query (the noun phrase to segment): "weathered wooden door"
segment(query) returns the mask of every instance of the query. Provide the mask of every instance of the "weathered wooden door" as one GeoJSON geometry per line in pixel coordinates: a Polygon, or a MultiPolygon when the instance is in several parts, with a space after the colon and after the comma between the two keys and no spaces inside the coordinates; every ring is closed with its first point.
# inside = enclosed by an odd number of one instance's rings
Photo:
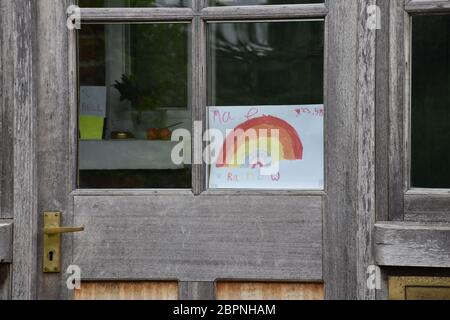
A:
{"type": "MultiPolygon", "coordinates": [[[[37,297],[42,298],[71,298],[75,295],[67,286],[67,279],[80,271],[82,289],[75,294],[79,298],[99,297],[190,298],[214,298],[215,282],[222,298],[243,297],[233,282],[288,282],[294,297],[321,298],[323,283],[326,298],[364,297],[364,289],[357,291],[365,281],[363,268],[357,267],[356,261],[370,262],[365,250],[368,241],[357,223],[356,208],[363,207],[369,218],[373,208],[362,205],[367,199],[358,195],[371,193],[370,171],[357,170],[370,160],[372,144],[360,148],[357,141],[371,141],[372,73],[357,66],[372,66],[372,30],[367,28],[367,1],[292,1],[292,5],[277,5],[278,1],[266,1],[267,5],[217,6],[222,1],[158,1],[159,7],[134,8],[133,2],[113,1],[91,1],[96,8],[88,8],[89,1],[80,1],[81,12],[71,11],[81,29],[68,30],[66,10],[72,1],[39,0],[30,5],[36,24],[36,88],[37,102],[36,127],[38,206],[38,244],[37,297]],[[238,118],[243,111],[250,119],[269,115],[280,118],[305,135],[302,139],[303,160],[312,159],[300,179],[287,179],[298,174],[296,167],[271,175],[265,184],[256,179],[249,182],[237,174],[224,175],[202,162],[202,133],[209,128],[226,129],[227,118],[238,118]],[[49,211],[62,212],[62,227],[85,225],[84,232],[62,235],[62,267],[59,273],[41,269],[41,263],[49,253],[44,250],[43,217],[49,211]],[[164,140],[167,130],[153,130],[173,124],[192,132],[193,161],[171,164],[172,143],[164,140]],[[309,129],[297,127],[296,119],[316,124],[309,129]],[[251,107],[262,107],[256,114],[249,115],[251,107]],[[359,181],[370,181],[359,189],[359,181]],[[356,49],[362,47],[368,50],[363,54],[356,49]],[[219,125],[210,120],[218,116],[219,125]]],[[[292,160],[302,160],[296,148],[292,160]]],[[[252,1],[233,1],[237,4],[247,4],[252,1]]]]}

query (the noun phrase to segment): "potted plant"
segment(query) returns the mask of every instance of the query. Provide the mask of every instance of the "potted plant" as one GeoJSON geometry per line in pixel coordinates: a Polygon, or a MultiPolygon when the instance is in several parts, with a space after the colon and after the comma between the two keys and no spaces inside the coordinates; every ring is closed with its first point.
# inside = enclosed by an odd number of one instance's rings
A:
{"type": "Polygon", "coordinates": [[[129,101],[132,107],[136,112],[132,118],[136,128],[140,132],[135,132],[139,136],[144,136],[147,129],[146,126],[142,127],[143,123],[143,113],[149,111],[158,111],[156,122],[159,123],[153,123],[153,126],[164,126],[165,118],[165,110],[157,110],[158,102],[155,97],[159,96],[155,89],[152,88],[148,83],[144,83],[141,81],[133,74],[128,75],[122,74],[121,81],[117,81],[113,86],[120,94],[120,101],[129,101]]]}

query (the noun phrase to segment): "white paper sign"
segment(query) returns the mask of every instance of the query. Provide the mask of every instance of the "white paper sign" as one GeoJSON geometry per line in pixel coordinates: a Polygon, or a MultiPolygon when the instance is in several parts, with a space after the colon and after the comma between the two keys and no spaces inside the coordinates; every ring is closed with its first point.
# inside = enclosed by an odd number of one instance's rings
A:
{"type": "Polygon", "coordinates": [[[102,86],[80,86],[80,115],[87,115],[105,117],[106,115],[106,87],[102,86]]]}
{"type": "Polygon", "coordinates": [[[210,167],[209,187],[213,189],[228,189],[309,190],[323,190],[324,186],[324,105],[298,105],[294,106],[215,107],[209,107],[209,128],[218,130],[223,136],[220,149],[212,155],[212,163],[210,167]],[[239,140],[236,136],[238,131],[246,133],[245,139],[239,140]]]}

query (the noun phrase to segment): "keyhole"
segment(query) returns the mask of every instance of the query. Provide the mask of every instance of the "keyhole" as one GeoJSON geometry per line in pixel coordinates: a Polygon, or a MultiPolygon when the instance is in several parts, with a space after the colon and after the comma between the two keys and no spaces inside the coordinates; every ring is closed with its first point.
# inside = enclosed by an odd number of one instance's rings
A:
{"type": "Polygon", "coordinates": [[[49,251],[48,256],[49,261],[53,261],[54,252],[53,251],[49,251]]]}

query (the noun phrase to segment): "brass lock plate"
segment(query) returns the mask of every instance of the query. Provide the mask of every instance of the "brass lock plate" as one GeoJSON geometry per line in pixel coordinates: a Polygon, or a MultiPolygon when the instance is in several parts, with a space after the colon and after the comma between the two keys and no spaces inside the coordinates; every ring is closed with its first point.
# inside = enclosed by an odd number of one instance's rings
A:
{"type": "Polygon", "coordinates": [[[399,276],[397,277],[389,277],[389,299],[394,300],[450,300],[450,277],[435,277],[399,276]]]}
{"type": "MultiPolygon", "coordinates": [[[[61,233],[56,233],[48,234],[44,232],[44,243],[43,266],[43,273],[56,273],[60,272],[61,268],[61,233]]],[[[44,230],[47,228],[57,228],[61,226],[61,212],[44,212],[44,230]]]]}

